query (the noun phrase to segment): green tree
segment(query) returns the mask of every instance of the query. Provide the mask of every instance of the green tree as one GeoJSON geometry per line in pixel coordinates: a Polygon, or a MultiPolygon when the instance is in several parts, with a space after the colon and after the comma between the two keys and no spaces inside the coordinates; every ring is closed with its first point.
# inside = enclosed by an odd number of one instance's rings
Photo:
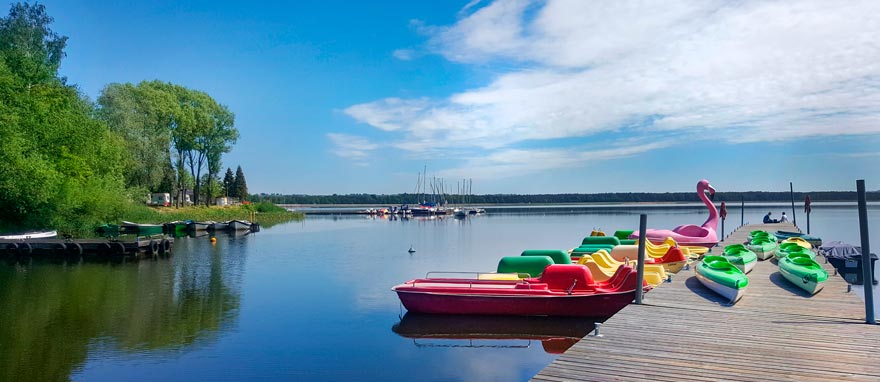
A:
{"type": "Polygon", "coordinates": [[[67,39],[49,30],[52,18],[47,15],[43,6],[17,3],[12,5],[9,16],[0,20],[0,135],[0,212],[0,224],[21,227],[38,227],[55,226],[60,228],[96,220],[113,213],[126,202],[128,196],[123,187],[121,165],[124,151],[122,141],[100,121],[93,118],[94,105],[56,74],[67,39]]]}
{"type": "Polygon", "coordinates": [[[120,135],[125,141],[127,154],[125,164],[126,186],[142,188],[154,192],[160,191],[160,186],[167,175],[169,158],[170,130],[162,124],[161,119],[155,117],[155,110],[158,106],[145,90],[145,82],[137,86],[128,83],[124,84],[113,83],[106,86],[97,100],[100,107],[97,115],[107,123],[111,130],[120,135]]]}
{"type": "Polygon", "coordinates": [[[197,140],[201,143],[196,146],[199,150],[203,151],[207,166],[208,174],[208,181],[206,185],[207,192],[210,196],[206,201],[206,206],[214,199],[214,180],[219,174],[222,165],[221,160],[223,154],[231,151],[231,145],[237,141],[239,135],[237,130],[233,127],[234,123],[234,115],[226,106],[215,103],[212,112],[213,125],[205,131],[205,134],[197,140]]]}
{"type": "Polygon", "coordinates": [[[234,195],[242,201],[246,200],[248,196],[248,192],[247,183],[242,169],[240,165],[236,169],[236,174],[233,188],[235,191],[234,195]]]}
{"type": "Polygon", "coordinates": [[[68,37],[59,35],[49,29],[49,25],[55,20],[46,13],[45,5],[18,2],[11,5],[8,17],[0,19],[0,52],[12,73],[21,79],[26,90],[30,90],[35,85],[58,81],[64,83],[64,79],[58,78],[57,73],[61,60],[65,55],[64,51],[68,37]]]}
{"type": "Polygon", "coordinates": [[[232,192],[231,189],[235,181],[235,177],[231,169],[227,168],[222,184],[223,184],[222,189],[224,196],[232,196],[232,192]]]}

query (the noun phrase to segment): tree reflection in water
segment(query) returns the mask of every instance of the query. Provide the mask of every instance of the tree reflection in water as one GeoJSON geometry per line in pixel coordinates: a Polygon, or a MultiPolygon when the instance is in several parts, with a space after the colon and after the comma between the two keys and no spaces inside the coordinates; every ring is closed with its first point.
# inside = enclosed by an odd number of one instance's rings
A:
{"type": "Polygon", "coordinates": [[[0,381],[68,381],[72,373],[86,362],[91,344],[98,342],[131,353],[160,350],[186,350],[215,339],[236,320],[240,303],[240,285],[245,262],[242,246],[234,243],[247,238],[228,238],[228,245],[211,246],[206,238],[196,239],[178,239],[172,259],[126,264],[80,264],[74,265],[40,264],[9,266],[0,264],[0,381]]]}

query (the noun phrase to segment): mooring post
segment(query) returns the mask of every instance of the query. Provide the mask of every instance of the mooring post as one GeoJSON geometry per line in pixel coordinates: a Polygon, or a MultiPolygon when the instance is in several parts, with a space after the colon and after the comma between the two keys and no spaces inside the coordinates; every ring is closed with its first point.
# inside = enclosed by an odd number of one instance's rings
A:
{"type": "Polygon", "coordinates": [[[635,301],[636,304],[642,304],[644,290],[642,286],[644,282],[644,267],[646,243],[646,226],[647,214],[640,214],[639,232],[640,232],[638,244],[637,274],[637,285],[635,301]]]}
{"type": "Polygon", "coordinates": [[[792,217],[792,221],[795,226],[797,225],[796,220],[793,191],[793,184],[794,183],[790,182],[790,195],[791,201],[792,217]]]}
{"type": "Polygon", "coordinates": [[[869,243],[867,213],[865,187],[865,180],[857,180],[858,203],[862,257],[861,261],[865,300],[866,323],[871,324],[876,324],[874,316],[873,281],[873,271],[869,243]]]}
{"type": "Polygon", "coordinates": [[[806,195],[804,203],[804,207],[805,213],[807,217],[807,234],[810,234],[810,224],[811,204],[811,200],[809,195],[806,195]]]}
{"type": "Polygon", "coordinates": [[[727,214],[726,203],[722,202],[720,207],[719,214],[721,218],[721,234],[720,238],[723,240],[725,236],[725,229],[724,227],[727,214]]]}
{"type": "Polygon", "coordinates": [[[741,225],[740,227],[744,226],[744,196],[741,196],[741,225]]]}

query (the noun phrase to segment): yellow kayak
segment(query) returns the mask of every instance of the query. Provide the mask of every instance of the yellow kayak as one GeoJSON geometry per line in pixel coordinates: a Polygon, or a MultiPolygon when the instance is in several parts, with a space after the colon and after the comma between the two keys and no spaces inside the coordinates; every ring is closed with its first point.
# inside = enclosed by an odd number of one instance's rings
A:
{"type": "Polygon", "coordinates": [[[804,248],[812,250],[812,245],[806,240],[802,238],[798,237],[792,237],[784,240],[782,243],[794,243],[804,248]]]}

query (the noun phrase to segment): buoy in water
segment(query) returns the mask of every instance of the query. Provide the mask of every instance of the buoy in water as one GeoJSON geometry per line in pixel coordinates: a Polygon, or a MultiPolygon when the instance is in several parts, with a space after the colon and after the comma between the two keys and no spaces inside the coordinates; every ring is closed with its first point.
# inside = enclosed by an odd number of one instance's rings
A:
{"type": "Polygon", "coordinates": [[[213,245],[214,242],[215,244],[217,240],[216,237],[212,237],[211,236],[210,241],[213,245]]]}
{"type": "Polygon", "coordinates": [[[408,253],[412,253],[417,252],[411,247],[413,246],[411,246],[408,251],[408,253]]]}

